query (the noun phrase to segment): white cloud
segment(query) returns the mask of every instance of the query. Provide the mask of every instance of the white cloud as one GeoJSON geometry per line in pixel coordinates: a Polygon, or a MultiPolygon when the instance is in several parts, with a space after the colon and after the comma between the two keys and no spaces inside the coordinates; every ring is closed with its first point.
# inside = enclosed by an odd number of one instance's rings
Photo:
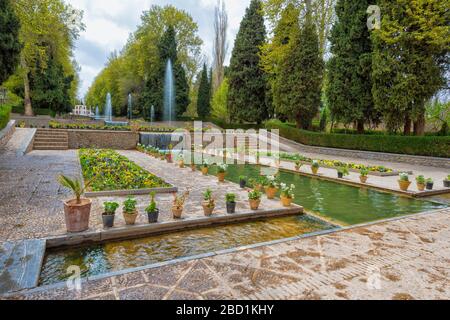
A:
{"type": "MultiPolygon", "coordinates": [[[[84,96],[95,77],[101,70],[105,64],[110,53],[115,50],[119,51],[125,45],[130,33],[134,31],[139,23],[142,12],[149,9],[152,4],[164,5],[171,4],[190,13],[199,26],[199,36],[204,40],[203,53],[211,62],[212,58],[213,24],[214,8],[217,0],[100,0],[65,0],[76,8],[84,10],[84,22],[86,26],[86,30],[78,41],[75,57],[82,69],[80,76],[82,82],[79,95],[84,96]]],[[[225,0],[229,18],[229,28],[228,32],[229,46],[229,58],[240,23],[250,0],[225,0]]]]}

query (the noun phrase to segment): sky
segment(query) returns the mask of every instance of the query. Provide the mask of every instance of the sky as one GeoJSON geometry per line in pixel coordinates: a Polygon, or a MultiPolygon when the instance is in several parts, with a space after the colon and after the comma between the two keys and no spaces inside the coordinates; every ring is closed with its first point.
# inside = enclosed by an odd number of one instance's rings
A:
{"type": "MultiPolygon", "coordinates": [[[[65,0],[74,7],[84,11],[84,21],[86,28],[76,43],[75,58],[81,68],[80,76],[81,80],[79,95],[82,99],[98,73],[103,69],[111,52],[121,50],[126,43],[130,33],[134,32],[139,24],[142,12],[149,9],[151,5],[163,5],[170,4],[189,13],[198,24],[200,37],[204,42],[202,50],[205,56],[212,62],[212,52],[214,32],[213,30],[214,10],[217,0],[65,0]]],[[[229,61],[233,44],[246,8],[251,0],[225,0],[229,21],[228,37],[229,49],[227,61],[229,61]]]]}

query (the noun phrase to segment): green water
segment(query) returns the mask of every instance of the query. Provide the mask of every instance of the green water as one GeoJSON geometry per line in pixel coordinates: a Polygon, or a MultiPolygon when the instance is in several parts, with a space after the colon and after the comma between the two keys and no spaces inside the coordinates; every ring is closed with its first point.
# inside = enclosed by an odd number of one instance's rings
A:
{"type": "Polygon", "coordinates": [[[290,217],[278,218],[210,228],[187,231],[128,241],[116,242],[93,246],[51,252],[48,251],[41,274],[40,284],[45,285],[65,281],[68,277],[67,270],[71,265],[80,266],[83,278],[131,268],[140,267],[160,262],[227,249],[287,238],[332,228],[331,226],[318,220],[305,216],[292,216],[290,217]]]}
{"type": "MultiPolygon", "coordinates": [[[[280,171],[280,180],[288,185],[293,184],[296,186],[295,195],[296,196],[295,203],[303,206],[307,211],[315,213],[333,222],[349,225],[353,225],[406,215],[424,212],[437,209],[445,208],[445,205],[433,202],[408,198],[364,188],[355,187],[338,183],[306,177],[298,174],[284,171],[280,171]]],[[[261,167],[253,165],[229,165],[226,179],[239,184],[239,176],[245,176],[252,178],[256,178],[260,175],[261,167]]],[[[210,171],[211,175],[215,173],[215,168],[211,166],[210,171]]]]}

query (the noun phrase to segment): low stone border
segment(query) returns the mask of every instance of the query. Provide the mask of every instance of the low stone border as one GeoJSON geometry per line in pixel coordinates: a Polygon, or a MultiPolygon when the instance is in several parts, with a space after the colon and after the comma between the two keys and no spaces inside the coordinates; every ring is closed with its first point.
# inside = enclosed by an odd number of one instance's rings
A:
{"type": "Polygon", "coordinates": [[[0,131],[0,145],[3,145],[7,143],[13,134],[15,130],[15,120],[10,120],[6,126],[1,130],[0,131]]]}
{"type": "Polygon", "coordinates": [[[214,226],[225,225],[262,219],[303,214],[304,210],[301,206],[293,205],[289,208],[253,211],[246,211],[241,213],[216,215],[211,217],[191,218],[187,218],[174,221],[163,222],[154,224],[146,224],[114,228],[95,232],[88,232],[45,238],[47,249],[52,249],[62,247],[99,243],[107,241],[115,241],[146,237],[163,234],[214,226]]]}
{"type": "Polygon", "coordinates": [[[142,195],[146,195],[151,193],[154,192],[157,194],[172,193],[177,193],[179,188],[172,186],[171,187],[163,188],[136,189],[128,190],[101,191],[99,192],[85,192],[85,196],[89,198],[101,197],[118,196],[125,196],[142,195]]]}

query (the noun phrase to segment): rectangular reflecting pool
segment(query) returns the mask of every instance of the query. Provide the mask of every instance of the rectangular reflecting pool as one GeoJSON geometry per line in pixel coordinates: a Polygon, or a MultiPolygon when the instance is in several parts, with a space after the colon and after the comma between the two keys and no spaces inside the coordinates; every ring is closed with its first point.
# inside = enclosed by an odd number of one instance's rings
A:
{"type": "MultiPolygon", "coordinates": [[[[404,197],[393,194],[378,191],[368,188],[361,188],[333,182],[308,177],[292,172],[284,171],[280,171],[279,175],[281,182],[288,184],[294,184],[296,187],[295,194],[296,198],[294,202],[299,205],[303,206],[307,211],[314,213],[331,221],[347,225],[353,225],[402,216],[405,215],[414,214],[447,207],[446,205],[434,202],[404,197]]],[[[229,165],[226,179],[239,184],[239,177],[244,176],[251,178],[258,178],[261,172],[261,167],[254,165],[229,165]]],[[[213,165],[210,169],[210,174],[215,174],[216,169],[213,165]]]]}
{"type": "Polygon", "coordinates": [[[99,245],[47,252],[40,278],[40,284],[45,285],[65,281],[68,277],[66,269],[73,265],[80,266],[83,278],[131,268],[140,267],[160,262],[238,247],[293,237],[332,228],[329,224],[307,216],[292,216],[237,224],[212,228],[206,228],[169,234],[134,240],[108,243],[99,245]]]}

